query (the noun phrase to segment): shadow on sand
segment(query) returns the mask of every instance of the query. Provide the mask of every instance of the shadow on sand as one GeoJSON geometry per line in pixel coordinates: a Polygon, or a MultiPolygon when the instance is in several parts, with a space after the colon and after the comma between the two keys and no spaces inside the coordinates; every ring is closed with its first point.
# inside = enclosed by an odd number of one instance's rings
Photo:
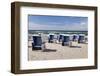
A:
{"type": "Polygon", "coordinates": [[[69,46],[72,48],[81,48],[81,46],[69,46]]]}
{"type": "Polygon", "coordinates": [[[41,52],[56,52],[58,50],[54,49],[45,49],[41,52]]]}

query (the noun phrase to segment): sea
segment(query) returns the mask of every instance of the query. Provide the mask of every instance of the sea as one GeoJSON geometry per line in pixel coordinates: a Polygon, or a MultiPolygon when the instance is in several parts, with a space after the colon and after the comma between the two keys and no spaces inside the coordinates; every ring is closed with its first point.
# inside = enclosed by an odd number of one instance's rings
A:
{"type": "Polygon", "coordinates": [[[40,34],[38,33],[49,34],[51,33],[56,34],[83,34],[88,35],[88,31],[80,31],[74,30],[76,31],[70,30],[28,30],[28,34],[40,34]]]}
{"type": "Polygon", "coordinates": [[[88,36],[88,31],[78,31],[64,30],[28,30],[28,40],[30,41],[31,40],[32,41],[33,40],[32,36],[35,35],[41,35],[43,41],[46,42],[48,41],[48,35],[51,34],[55,34],[54,38],[55,37],[56,40],[58,38],[56,37],[60,34],[71,34],[69,35],[78,34],[76,35],[81,34],[85,34],[83,35],[88,36]]]}

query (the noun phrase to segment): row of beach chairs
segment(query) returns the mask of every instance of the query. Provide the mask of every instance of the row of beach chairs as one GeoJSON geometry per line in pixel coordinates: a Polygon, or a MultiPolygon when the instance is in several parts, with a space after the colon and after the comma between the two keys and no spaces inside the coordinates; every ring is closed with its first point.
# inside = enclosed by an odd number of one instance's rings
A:
{"type": "MultiPolygon", "coordinates": [[[[54,34],[49,34],[48,37],[48,43],[53,43],[57,42],[62,44],[62,46],[67,46],[65,45],[70,46],[72,45],[72,41],[78,42],[79,43],[83,43],[87,42],[87,36],[86,36],[83,34],[76,35],[78,34],[71,35],[63,34],[57,35],[56,38],[54,34]]],[[[44,43],[41,36],[32,36],[33,40],[32,47],[32,49],[39,50],[46,48],[45,47],[45,41],[44,43]]]]}
{"type": "MultiPolygon", "coordinates": [[[[83,43],[87,42],[87,36],[86,36],[83,34],[76,35],[78,34],[70,35],[65,34],[61,34],[57,36],[56,40],[58,40],[60,42],[64,43],[64,42],[77,41],[79,43],[83,43]]],[[[55,34],[50,34],[49,37],[49,42],[53,43],[55,38],[54,35],[55,34]]]]}

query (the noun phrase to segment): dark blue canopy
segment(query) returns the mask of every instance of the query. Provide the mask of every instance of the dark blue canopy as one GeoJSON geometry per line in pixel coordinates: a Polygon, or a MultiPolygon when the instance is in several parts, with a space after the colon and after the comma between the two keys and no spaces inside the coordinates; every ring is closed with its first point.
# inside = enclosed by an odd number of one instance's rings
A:
{"type": "Polygon", "coordinates": [[[50,41],[47,41],[53,43],[54,37],[54,35],[51,34],[51,36],[50,34],[48,40],[50,41]]]}
{"type": "Polygon", "coordinates": [[[79,43],[84,43],[85,37],[84,35],[79,35],[78,42],[79,43]]]}
{"type": "Polygon", "coordinates": [[[33,37],[32,49],[34,49],[38,50],[42,49],[42,41],[41,36],[33,36],[33,37]]]}
{"type": "Polygon", "coordinates": [[[63,40],[61,41],[65,42],[69,42],[70,41],[70,37],[68,36],[63,36],[63,40]]]}
{"type": "Polygon", "coordinates": [[[33,41],[35,46],[36,45],[41,46],[42,42],[42,40],[40,36],[33,36],[33,41]]]}
{"type": "Polygon", "coordinates": [[[64,35],[59,35],[59,39],[58,37],[59,42],[62,42],[63,36],[64,35]]]}

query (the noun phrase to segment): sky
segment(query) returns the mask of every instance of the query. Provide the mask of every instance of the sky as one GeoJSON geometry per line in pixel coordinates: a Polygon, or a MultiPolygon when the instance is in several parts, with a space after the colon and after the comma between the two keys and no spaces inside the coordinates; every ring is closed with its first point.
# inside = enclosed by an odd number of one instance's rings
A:
{"type": "Polygon", "coordinates": [[[76,31],[74,30],[81,31],[87,31],[88,29],[88,17],[84,17],[70,16],[47,16],[43,15],[45,16],[41,15],[29,15],[28,18],[28,29],[31,30],[72,30],[76,31]]]}

